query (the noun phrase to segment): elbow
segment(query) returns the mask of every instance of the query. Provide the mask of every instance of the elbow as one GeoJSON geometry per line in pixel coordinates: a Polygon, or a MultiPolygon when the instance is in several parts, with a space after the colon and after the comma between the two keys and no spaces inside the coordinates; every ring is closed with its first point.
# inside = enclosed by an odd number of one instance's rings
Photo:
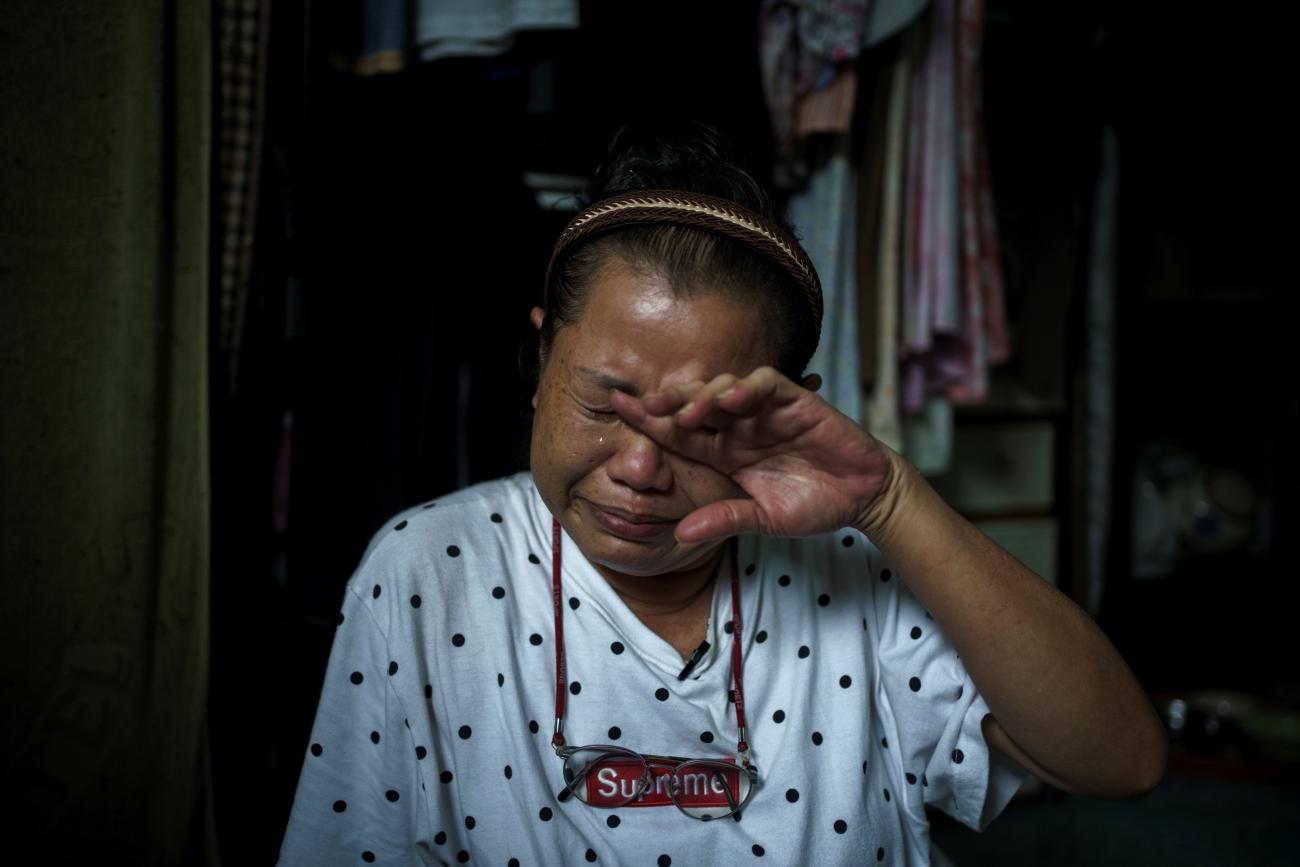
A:
{"type": "Polygon", "coordinates": [[[1164,727],[1156,720],[1143,726],[1144,731],[1135,732],[1134,745],[1128,754],[1129,758],[1124,764],[1126,771],[1106,792],[1098,793],[1106,797],[1120,799],[1131,799],[1141,797],[1156,789],[1163,780],[1167,767],[1169,743],[1164,727]]]}

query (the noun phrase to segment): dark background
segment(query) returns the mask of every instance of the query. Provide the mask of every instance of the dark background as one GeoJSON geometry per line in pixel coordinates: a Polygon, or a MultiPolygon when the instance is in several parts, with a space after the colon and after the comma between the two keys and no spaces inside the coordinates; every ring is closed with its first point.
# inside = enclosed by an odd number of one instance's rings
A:
{"type": "MultiPolygon", "coordinates": [[[[589,176],[620,123],[651,118],[707,120],[729,134],[760,177],[770,178],[772,140],[758,77],[756,3],[583,4],[580,30],[523,37],[508,56],[486,60],[444,60],[369,79],[340,72],[328,62],[342,25],[301,0],[274,3],[268,115],[254,292],[233,389],[222,357],[213,366],[213,582],[211,722],[217,827],[226,863],[266,863],[278,849],[314,710],[342,589],[371,534],[392,512],[456,488],[526,468],[529,387],[518,368],[550,243],[567,217],[538,208],[521,178],[526,170],[589,176]],[[273,528],[270,489],[288,411],[293,419],[288,527],[273,528]],[[543,63],[553,71],[553,100],[540,111],[529,81],[543,63]]],[[[985,45],[985,108],[1015,350],[1001,377],[1063,396],[1067,415],[1083,349],[1079,311],[1102,127],[1112,126],[1121,145],[1114,520],[1101,622],[1154,696],[1213,686],[1294,704],[1300,687],[1294,666],[1295,552],[1285,542],[1295,520],[1297,401],[1287,356],[1296,313],[1290,273],[1293,150],[1283,132],[1284,47],[1268,7],[1198,10],[1170,4],[1046,4],[990,2],[985,45]],[[1172,440],[1207,460],[1235,467],[1272,496],[1272,536],[1262,550],[1181,562],[1170,577],[1137,581],[1129,573],[1131,479],[1144,444],[1172,440]]],[[[1046,792],[1015,806],[979,840],[941,822],[935,834],[961,863],[1293,863],[1300,841],[1276,830],[1297,817],[1295,764],[1251,760],[1239,745],[1176,743],[1170,779],[1142,802],[1109,804],[1046,792]]],[[[1080,599],[1080,580],[1067,568],[1078,539],[1064,538],[1061,589],[1080,599]]],[[[1089,445],[1075,437],[1059,459],[1064,484],[1089,445]]],[[[892,46],[863,58],[864,82],[892,46]]]]}

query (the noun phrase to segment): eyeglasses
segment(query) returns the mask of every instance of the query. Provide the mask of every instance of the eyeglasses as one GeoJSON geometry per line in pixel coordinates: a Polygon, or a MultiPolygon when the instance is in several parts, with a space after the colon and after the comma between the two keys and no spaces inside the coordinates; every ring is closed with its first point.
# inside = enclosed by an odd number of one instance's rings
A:
{"type": "Polygon", "coordinates": [[[604,745],[567,746],[563,733],[566,703],[567,679],[564,651],[561,581],[561,526],[553,518],[553,599],[556,641],[556,717],[552,745],[564,764],[565,789],[559,793],[562,800],[570,795],[593,807],[620,808],[636,802],[644,807],[673,804],[688,817],[704,821],[733,816],[737,819],[758,785],[758,773],[749,756],[744,708],[742,657],[739,642],[741,623],[739,600],[739,574],[735,539],[731,539],[730,549],[733,619],[732,623],[733,695],[737,719],[739,764],[730,759],[701,759],[643,754],[620,747],[604,745]]]}

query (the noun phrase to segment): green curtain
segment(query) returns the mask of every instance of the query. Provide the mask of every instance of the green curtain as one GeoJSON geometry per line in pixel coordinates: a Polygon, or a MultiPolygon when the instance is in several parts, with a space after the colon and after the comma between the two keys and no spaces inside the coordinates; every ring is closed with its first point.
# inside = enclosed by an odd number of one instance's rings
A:
{"type": "Polygon", "coordinates": [[[208,259],[211,57],[210,0],[17,0],[6,4],[0,41],[0,396],[0,573],[3,579],[0,679],[4,788],[5,860],[30,852],[28,863],[215,864],[205,726],[209,638],[208,403],[208,259]]]}

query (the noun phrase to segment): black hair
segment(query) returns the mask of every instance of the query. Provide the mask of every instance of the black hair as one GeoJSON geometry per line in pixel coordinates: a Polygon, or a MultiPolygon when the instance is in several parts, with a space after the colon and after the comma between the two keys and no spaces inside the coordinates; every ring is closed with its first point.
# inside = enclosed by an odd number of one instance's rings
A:
{"type": "MultiPolygon", "coordinates": [[[[703,229],[673,225],[621,225],[577,245],[555,267],[539,342],[544,354],[559,328],[580,318],[591,285],[601,269],[615,260],[662,278],[680,298],[702,291],[717,291],[748,304],[761,303],[773,365],[797,382],[807,361],[798,345],[810,315],[800,287],[784,272],[763,255],[741,243],[703,229]]],[[[789,230],[777,214],[771,199],[749,171],[733,156],[730,146],[718,131],[698,121],[670,127],[623,126],[613,137],[607,158],[596,172],[589,203],[624,193],[653,189],[680,190],[727,199],[789,230]]]]}

